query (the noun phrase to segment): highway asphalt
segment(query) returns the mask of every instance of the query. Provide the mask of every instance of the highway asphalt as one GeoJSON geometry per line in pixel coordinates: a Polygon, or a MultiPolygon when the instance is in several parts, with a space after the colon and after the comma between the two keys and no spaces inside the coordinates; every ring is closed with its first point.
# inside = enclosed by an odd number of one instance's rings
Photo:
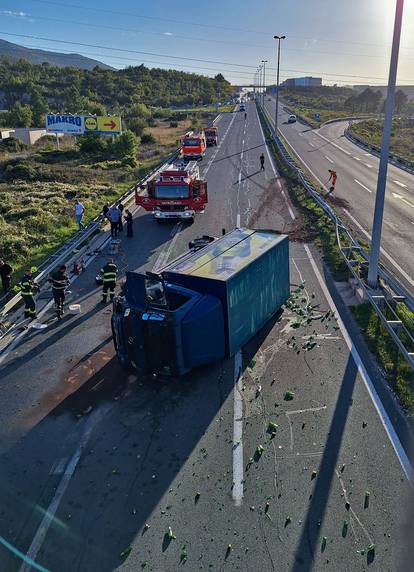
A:
{"type": "MultiPolygon", "coordinates": [[[[334,122],[315,130],[299,122],[292,124],[287,123],[288,114],[283,105],[279,105],[279,127],[283,135],[293,148],[296,154],[325,190],[329,188],[328,180],[329,176],[328,169],[336,170],[338,177],[334,197],[343,200],[339,206],[353,227],[357,229],[365,240],[370,240],[371,236],[379,162],[379,158],[353,143],[345,137],[344,132],[349,125],[348,121],[334,122]]],[[[407,172],[389,163],[382,239],[382,260],[387,267],[401,278],[407,288],[414,294],[414,175],[407,172]]],[[[275,98],[265,97],[265,104],[273,118],[275,111],[275,98]]]]}
{"type": "MultiPolygon", "coordinates": [[[[82,313],[57,323],[51,314],[43,318],[48,328],[31,333],[6,359],[0,369],[0,571],[9,572],[35,570],[69,572],[211,570],[270,571],[371,570],[395,572],[404,549],[403,528],[410,499],[409,464],[399,438],[375,390],[383,391],[381,377],[370,377],[363,366],[357,347],[349,338],[346,311],[341,321],[330,293],[331,284],[314,246],[291,242],[291,279],[294,303],[274,318],[235,358],[199,370],[168,383],[127,374],[118,365],[111,341],[110,306],[102,307],[94,278],[107,255],[98,256],[72,287],[71,302],[81,302],[82,313]]],[[[288,233],[301,225],[267,153],[255,106],[249,103],[247,122],[242,113],[224,114],[219,121],[220,147],[210,149],[201,167],[208,183],[209,205],[191,227],[173,223],[157,225],[142,209],[135,213],[133,241],[124,238],[117,259],[120,270],[157,268],[186,249],[188,241],[201,234],[219,235],[237,225],[276,229],[288,233]],[[259,156],[264,151],[266,170],[259,171],[259,156]]],[[[399,415],[388,412],[396,427],[399,415]]]]}

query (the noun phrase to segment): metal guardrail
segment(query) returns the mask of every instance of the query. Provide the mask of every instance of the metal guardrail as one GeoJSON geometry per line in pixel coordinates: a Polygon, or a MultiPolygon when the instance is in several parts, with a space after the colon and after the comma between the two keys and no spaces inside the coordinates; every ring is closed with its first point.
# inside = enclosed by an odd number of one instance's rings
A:
{"type": "Polygon", "coordinates": [[[414,313],[414,298],[398,280],[398,278],[389,271],[381,264],[379,270],[379,287],[375,290],[371,289],[367,282],[367,275],[369,260],[369,254],[354,236],[345,224],[341,220],[335,210],[331,208],[317,191],[290,154],[287,148],[280,138],[274,131],[273,120],[268,112],[258,104],[261,113],[283,160],[293,169],[302,185],[335,224],[338,245],[346,263],[357,284],[362,290],[365,297],[373,307],[388,332],[398,347],[408,364],[414,369],[414,335],[407,327],[402,319],[401,313],[406,314],[405,310],[414,313]]]}

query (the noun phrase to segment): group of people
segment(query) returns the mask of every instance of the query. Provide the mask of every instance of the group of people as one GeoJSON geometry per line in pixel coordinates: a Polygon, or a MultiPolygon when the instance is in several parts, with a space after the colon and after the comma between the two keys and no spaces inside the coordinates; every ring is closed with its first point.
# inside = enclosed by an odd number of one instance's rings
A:
{"type": "Polygon", "coordinates": [[[105,218],[110,222],[111,228],[111,234],[112,238],[117,237],[119,231],[123,232],[123,219],[125,220],[127,228],[126,238],[133,238],[133,217],[131,212],[129,209],[124,209],[124,205],[120,203],[111,207],[110,207],[107,202],[104,206],[102,211],[105,218]],[[125,215],[123,214],[125,210],[125,215]]]}
{"type": "MultiPolygon", "coordinates": [[[[133,238],[133,217],[131,211],[128,209],[124,209],[124,205],[120,202],[118,205],[110,207],[108,203],[105,204],[102,211],[104,217],[111,223],[111,234],[112,238],[117,237],[119,231],[123,231],[123,219],[125,220],[127,228],[127,238],[133,238]]],[[[79,201],[77,201],[74,208],[75,212],[75,218],[77,225],[78,223],[79,230],[83,230],[85,227],[83,220],[85,213],[85,206],[79,201]]]]}

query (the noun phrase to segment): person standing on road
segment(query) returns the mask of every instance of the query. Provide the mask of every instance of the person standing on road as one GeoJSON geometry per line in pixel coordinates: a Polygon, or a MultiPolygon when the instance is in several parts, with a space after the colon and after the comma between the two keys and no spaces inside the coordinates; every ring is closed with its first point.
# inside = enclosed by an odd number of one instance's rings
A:
{"type": "Polygon", "coordinates": [[[55,307],[58,318],[60,319],[64,312],[65,290],[69,284],[69,279],[67,273],[67,267],[63,264],[59,269],[52,273],[49,279],[52,285],[52,291],[55,304],[55,307]]]}
{"type": "Polygon", "coordinates": [[[108,204],[109,203],[105,203],[103,207],[102,212],[104,218],[108,218],[108,213],[110,209],[110,208],[108,204]]]}
{"type": "Polygon", "coordinates": [[[245,112],[244,114],[244,118],[246,121],[247,117],[247,112],[245,112]]]}
{"type": "Polygon", "coordinates": [[[264,161],[265,163],[265,158],[263,152],[260,156],[260,160],[261,170],[265,170],[264,161]]]}
{"type": "Polygon", "coordinates": [[[129,209],[127,209],[125,210],[126,214],[124,217],[125,220],[127,225],[127,232],[126,237],[131,238],[133,237],[133,218],[132,214],[129,209]]]}
{"type": "Polygon", "coordinates": [[[123,215],[124,205],[120,202],[117,206],[118,210],[119,208],[120,214],[118,229],[119,231],[123,231],[123,227],[122,216],[123,215]]]}
{"type": "Polygon", "coordinates": [[[9,264],[5,263],[3,259],[0,259],[0,273],[3,291],[6,295],[10,290],[11,286],[11,275],[13,271],[12,267],[9,264]]]}
{"type": "Polygon", "coordinates": [[[118,233],[119,225],[119,221],[121,217],[121,212],[117,207],[113,206],[109,210],[107,214],[109,221],[110,219],[111,227],[111,234],[112,238],[116,238],[118,233]]]}
{"type": "Polygon", "coordinates": [[[107,263],[101,270],[101,274],[103,279],[102,302],[106,304],[108,293],[112,302],[115,292],[116,280],[118,269],[113,259],[109,259],[107,263]]]}
{"type": "Polygon", "coordinates": [[[332,182],[328,195],[334,191],[337,179],[337,175],[336,171],[329,169],[330,176],[329,177],[328,182],[332,182]]]}
{"type": "Polygon", "coordinates": [[[76,222],[79,226],[79,230],[83,230],[85,227],[82,221],[84,216],[85,211],[85,207],[84,206],[81,202],[77,201],[75,205],[75,214],[76,222]]]}
{"type": "Polygon", "coordinates": [[[39,289],[38,285],[34,282],[32,270],[27,270],[25,274],[20,283],[21,288],[20,292],[22,296],[23,300],[25,304],[25,310],[24,314],[25,318],[35,319],[37,316],[36,311],[36,307],[34,299],[34,291],[39,289]]]}

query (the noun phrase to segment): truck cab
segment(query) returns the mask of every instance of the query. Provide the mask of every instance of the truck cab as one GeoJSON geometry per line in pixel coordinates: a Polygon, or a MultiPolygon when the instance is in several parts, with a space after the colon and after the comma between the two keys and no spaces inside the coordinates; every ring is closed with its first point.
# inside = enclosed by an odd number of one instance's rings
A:
{"type": "Polygon", "coordinates": [[[147,211],[152,212],[155,220],[159,222],[166,219],[181,219],[193,222],[196,213],[204,212],[205,206],[208,202],[207,183],[200,179],[200,173],[197,161],[184,162],[179,161],[169,165],[149,181],[144,189],[135,188],[135,201],[137,205],[141,206],[147,211]]]}
{"type": "Polygon", "coordinates": [[[181,151],[181,155],[184,160],[202,160],[205,154],[206,150],[206,141],[204,133],[199,133],[190,131],[185,134],[182,142],[181,151]]]}
{"type": "Polygon", "coordinates": [[[217,146],[218,138],[218,131],[217,127],[213,126],[204,129],[204,132],[207,146],[217,146]]]}

